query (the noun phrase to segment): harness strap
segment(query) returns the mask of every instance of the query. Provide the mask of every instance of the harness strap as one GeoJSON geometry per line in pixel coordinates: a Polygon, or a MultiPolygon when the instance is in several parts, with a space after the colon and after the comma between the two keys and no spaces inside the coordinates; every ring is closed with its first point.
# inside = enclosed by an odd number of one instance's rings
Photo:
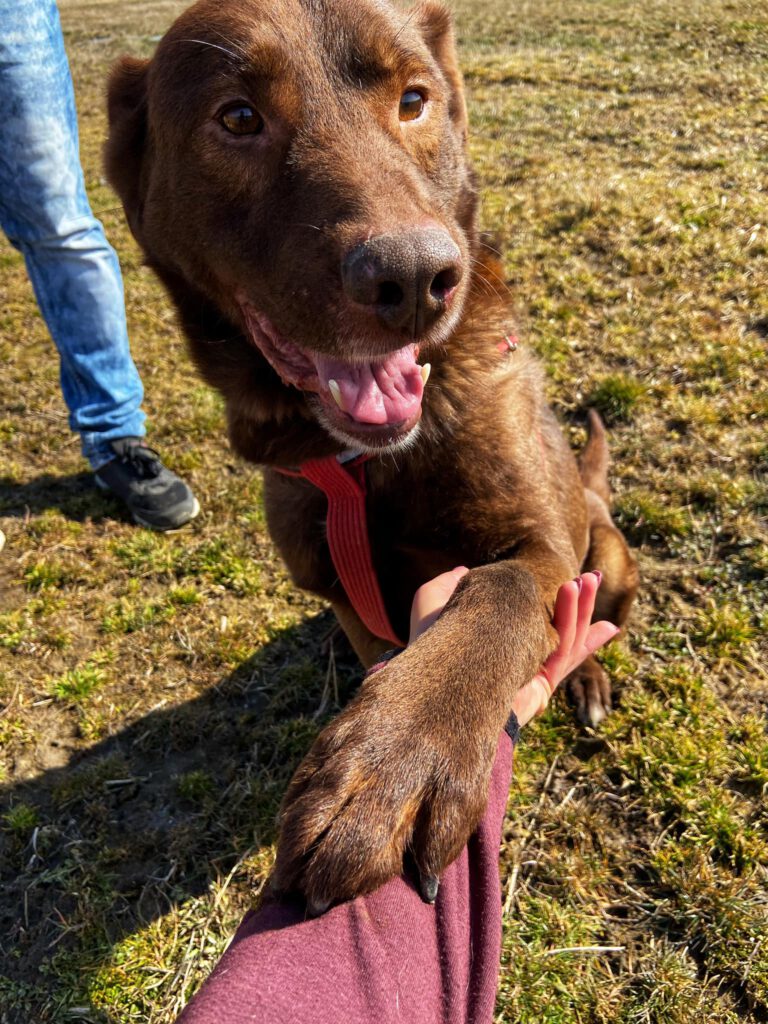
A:
{"type": "Polygon", "coordinates": [[[342,466],[335,456],[305,461],[298,471],[288,471],[286,475],[303,477],[325,493],[328,503],[326,530],[332,560],[345,591],[355,611],[372,633],[400,647],[405,646],[396,635],[389,620],[373,564],[367,526],[366,510],[365,455],[342,466]]]}

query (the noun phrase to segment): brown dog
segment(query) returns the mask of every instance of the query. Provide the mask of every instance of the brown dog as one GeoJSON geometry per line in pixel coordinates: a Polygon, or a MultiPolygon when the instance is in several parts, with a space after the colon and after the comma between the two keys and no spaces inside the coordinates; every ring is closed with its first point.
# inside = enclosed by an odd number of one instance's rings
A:
{"type": "MultiPolygon", "coordinates": [[[[637,585],[635,564],[608,513],[607,449],[598,417],[592,416],[590,441],[578,467],[544,398],[537,364],[507,343],[508,311],[496,292],[499,268],[486,258],[475,227],[476,194],[466,162],[466,113],[449,14],[430,0],[405,15],[379,0],[201,0],[173,25],[151,61],[121,60],[109,86],[108,174],[123,201],[132,230],[177,304],[196,362],[226,399],[232,445],[245,457],[264,466],[268,526],[297,584],[327,598],[363,662],[369,666],[388,645],[364,626],[337,577],[325,534],[326,497],[312,483],[274,471],[351,449],[367,452],[368,528],[384,603],[395,632],[405,636],[412,594],[428,578],[462,563],[471,568],[437,625],[363,685],[356,699],[319,737],[293,779],[285,800],[277,866],[278,885],[303,891],[314,908],[375,888],[402,869],[404,851],[411,850],[424,881],[433,880],[461,849],[482,815],[494,751],[515,694],[554,646],[550,615],[558,586],[584,568],[600,568],[604,577],[597,614],[623,625],[637,585]]],[[[609,684],[592,658],[570,682],[580,719],[595,726],[610,708],[609,684]]]]}

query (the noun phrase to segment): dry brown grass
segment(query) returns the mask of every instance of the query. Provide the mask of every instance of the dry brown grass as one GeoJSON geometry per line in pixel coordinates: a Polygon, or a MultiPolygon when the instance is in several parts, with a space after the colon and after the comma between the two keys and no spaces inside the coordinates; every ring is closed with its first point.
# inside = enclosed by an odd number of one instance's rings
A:
{"type": "MultiPolygon", "coordinates": [[[[644,586],[628,644],[608,657],[620,687],[620,707],[597,737],[581,735],[561,703],[527,731],[519,753],[502,856],[506,900],[503,968],[497,1019],[514,1024],[756,1022],[768,1018],[766,650],[768,412],[765,187],[768,168],[768,23],[764,3],[737,0],[685,5],[666,0],[541,0],[510,5],[458,0],[456,7],[475,132],[471,147],[483,187],[485,224],[501,239],[525,337],[548,362],[553,400],[577,444],[586,403],[596,403],[611,421],[618,517],[640,552],[644,586]]],[[[351,659],[329,666],[319,647],[329,620],[318,604],[291,589],[264,530],[258,476],[226,451],[220,402],[194,377],[166,299],[140,260],[100,169],[105,69],[119,52],[147,53],[182,4],[62,1],[62,12],[79,96],[87,185],[123,261],[133,348],[145,382],[153,441],[194,484],[204,508],[199,522],[178,536],[158,537],[129,526],[115,505],[91,489],[66,423],[52,351],[17,253],[0,246],[1,478],[0,523],[9,540],[0,562],[0,743],[5,774],[0,919],[0,1007],[8,1024],[59,1020],[168,1023],[205,976],[269,871],[275,809],[289,774],[338,696],[343,702],[357,676],[351,659]]]]}

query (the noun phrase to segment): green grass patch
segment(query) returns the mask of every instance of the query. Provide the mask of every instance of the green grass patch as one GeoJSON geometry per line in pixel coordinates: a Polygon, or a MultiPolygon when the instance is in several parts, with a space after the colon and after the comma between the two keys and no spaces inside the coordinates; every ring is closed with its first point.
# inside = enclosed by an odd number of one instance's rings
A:
{"type": "Polygon", "coordinates": [[[224,539],[216,539],[200,546],[196,549],[179,554],[176,564],[177,572],[183,575],[199,575],[218,585],[243,596],[258,594],[261,588],[261,569],[251,556],[232,547],[224,539]]]}
{"type": "Polygon", "coordinates": [[[124,597],[109,606],[101,621],[102,632],[106,634],[129,634],[163,624],[172,618],[176,609],[176,603],[168,597],[155,600],[147,600],[140,596],[134,597],[124,597]]]}
{"type": "Polygon", "coordinates": [[[743,664],[746,656],[753,651],[753,641],[756,637],[757,631],[750,612],[747,608],[728,601],[721,604],[712,604],[699,615],[693,637],[695,642],[705,650],[707,656],[717,661],[727,661],[743,664]]]}
{"type": "Polygon", "coordinates": [[[57,699],[73,703],[78,703],[85,700],[104,684],[107,675],[102,668],[92,664],[85,664],[77,668],[68,671],[50,682],[50,691],[57,699]]]}
{"type": "Polygon", "coordinates": [[[182,798],[194,804],[203,804],[214,793],[214,782],[208,773],[203,770],[194,770],[179,776],[176,783],[179,794],[182,798]]]}
{"type": "Polygon", "coordinates": [[[55,561],[39,560],[25,570],[23,577],[25,584],[30,590],[53,589],[60,588],[72,580],[72,574],[66,567],[55,561]]]}
{"type": "Polygon", "coordinates": [[[601,413],[607,423],[612,423],[628,421],[632,417],[647,395],[647,389],[641,382],[625,374],[617,374],[602,378],[588,397],[587,404],[601,413]]]}
{"type": "Polygon", "coordinates": [[[8,811],[3,814],[2,819],[5,828],[22,837],[26,837],[39,823],[39,814],[37,808],[25,803],[18,803],[11,807],[8,811]]]}
{"type": "Polygon", "coordinates": [[[683,507],[676,507],[667,500],[647,490],[634,489],[619,496],[615,505],[615,510],[617,521],[635,543],[652,542],[661,540],[671,541],[688,536],[694,528],[688,510],[683,507]]]}

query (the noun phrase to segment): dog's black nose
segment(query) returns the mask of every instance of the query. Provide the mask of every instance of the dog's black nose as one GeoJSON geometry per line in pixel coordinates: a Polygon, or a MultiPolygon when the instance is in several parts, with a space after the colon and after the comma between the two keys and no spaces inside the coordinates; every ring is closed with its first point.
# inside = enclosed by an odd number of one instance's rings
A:
{"type": "Polygon", "coordinates": [[[345,294],[356,303],[373,308],[381,320],[389,327],[417,337],[432,324],[446,308],[463,274],[461,253],[447,232],[438,229],[426,228],[395,235],[382,235],[374,237],[350,250],[342,261],[342,280],[345,294]]]}

